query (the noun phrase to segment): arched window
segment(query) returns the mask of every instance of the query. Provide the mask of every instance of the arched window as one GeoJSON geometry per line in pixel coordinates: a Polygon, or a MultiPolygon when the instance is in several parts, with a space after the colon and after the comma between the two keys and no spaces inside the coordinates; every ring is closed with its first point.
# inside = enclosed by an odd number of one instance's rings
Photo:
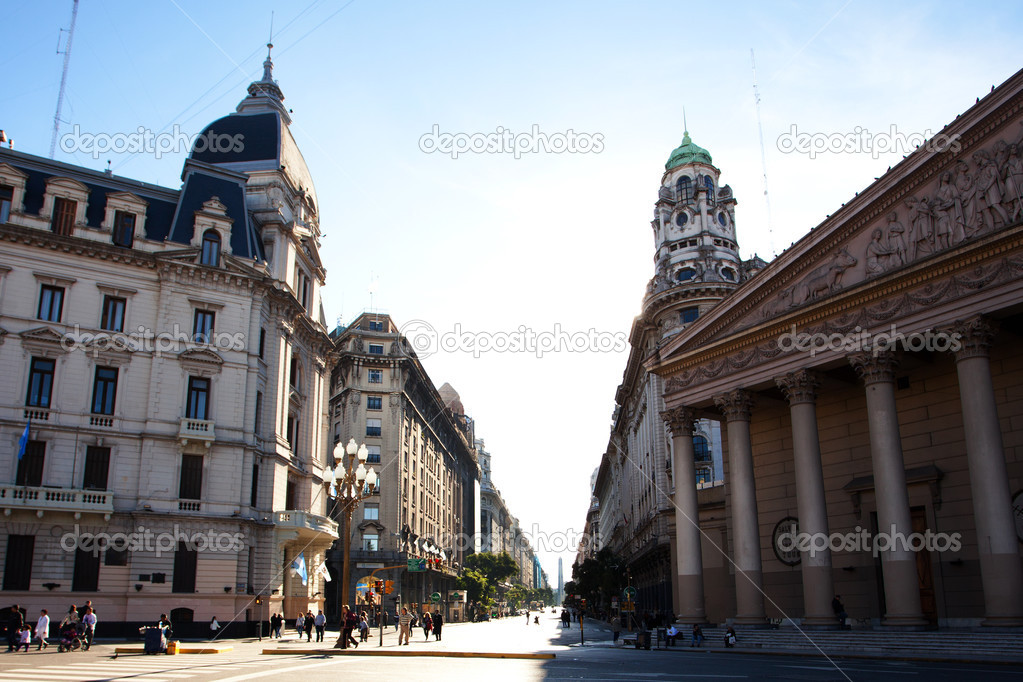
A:
{"type": "Polygon", "coordinates": [[[678,179],[676,187],[679,202],[690,203],[692,199],[692,184],[691,179],[687,176],[683,175],[678,179]]]}
{"type": "Polygon", "coordinates": [[[711,453],[708,440],[705,436],[697,435],[693,437],[694,453],[694,460],[697,462],[706,462],[711,461],[711,453]]]}
{"type": "Polygon", "coordinates": [[[212,229],[205,231],[202,239],[201,258],[201,264],[215,267],[219,266],[219,262],[221,246],[221,239],[219,233],[212,229]]]}
{"type": "Polygon", "coordinates": [[[695,275],[695,270],[691,268],[685,268],[678,271],[676,275],[676,280],[680,282],[691,280],[695,275]]]}
{"type": "Polygon", "coordinates": [[[704,176],[704,183],[708,191],[708,196],[707,200],[709,205],[715,205],[716,201],[714,184],[713,179],[709,176],[704,176]]]}
{"type": "Polygon", "coordinates": [[[726,267],[721,270],[721,274],[723,278],[729,281],[736,281],[736,273],[734,269],[728,268],[726,267]]]}

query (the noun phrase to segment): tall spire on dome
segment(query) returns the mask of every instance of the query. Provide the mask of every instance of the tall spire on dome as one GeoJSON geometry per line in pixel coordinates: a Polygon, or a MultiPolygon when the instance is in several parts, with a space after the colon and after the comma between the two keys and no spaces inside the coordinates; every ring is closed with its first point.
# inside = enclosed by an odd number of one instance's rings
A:
{"type": "Polygon", "coordinates": [[[248,87],[248,96],[240,102],[236,110],[240,113],[244,112],[255,113],[272,109],[278,111],[290,125],[290,117],[289,113],[283,104],[284,96],[282,91],[277,83],[273,78],[273,71],[272,50],[274,46],[271,39],[266,45],[268,50],[266,58],[263,64],[263,72],[260,80],[252,82],[248,87]]]}
{"type": "Polygon", "coordinates": [[[268,53],[266,59],[263,64],[264,69],[262,81],[267,82],[272,82],[272,71],[273,65],[271,56],[271,52],[273,47],[272,41],[267,43],[268,53]]]}

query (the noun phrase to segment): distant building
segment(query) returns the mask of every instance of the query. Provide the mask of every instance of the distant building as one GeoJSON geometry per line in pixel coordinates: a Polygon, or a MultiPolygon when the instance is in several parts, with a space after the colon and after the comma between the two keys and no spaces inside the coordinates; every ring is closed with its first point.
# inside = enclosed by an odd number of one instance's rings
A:
{"type": "Polygon", "coordinates": [[[665,167],[651,225],[655,244],[655,274],[648,284],[642,314],[634,320],[630,337],[631,348],[622,383],[617,390],[612,435],[593,482],[593,498],[587,518],[593,541],[591,553],[606,546],[624,560],[637,592],[636,607],[642,611],[673,612],[673,549],[675,515],[672,498],[677,480],[691,480],[700,487],[720,486],[722,475],[721,431],[716,421],[699,419],[694,425],[694,461],[687,473],[674,470],[669,431],[662,418],[664,385],[660,377],[645,370],[645,361],[766,265],[758,258],[741,260],[736,234],[735,199],[729,186],[720,184],[720,174],[707,151],[692,142],[686,130],[682,144],[673,151],[665,167]]]}
{"type": "MultiPolygon", "coordinates": [[[[375,568],[405,566],[410,558],[427,558],[427,571],[388,570],[377,574],[380,579],[393,579],[398,591],[385,597],[384,606],[392,613],[396,601],[420,608],[437,592],[450,620],[465,618],[464,604],[451,600],[457,592],[455,582],[466,555],[474,551],[480,471],[475,448],[474,426],[453,389],[439,393],[392,319],[386,314],[364,313],[347,326],[332,333],[337,362],[330,385],[331,436],[333,443],[364,442],[369,450],[368,466],[374,466],[380,475],[378,490],[355,509],[347,541],[351,543],[349,599],[353,607],[365,603],[365,581],[375,568]]],[[[342,528],[342,538],[328,556],[332,574],[340,578],[345,536],[342,528]]],[[[338,581],[330,582],[327,593],[327,608],[333,617],[340,611],[338,581]]],[[[336,502],[331,506],[338,521],[345,519],[336,502]]]]}

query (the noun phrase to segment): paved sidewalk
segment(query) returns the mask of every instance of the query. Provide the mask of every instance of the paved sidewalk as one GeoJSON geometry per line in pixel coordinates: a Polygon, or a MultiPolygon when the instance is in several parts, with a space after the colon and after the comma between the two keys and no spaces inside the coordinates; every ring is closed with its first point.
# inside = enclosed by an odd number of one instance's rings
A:
{"type": "MultiPolygon", "coordinates": [[[[903,632],[887,630],[817,631],[801,632],[792,627],[756,630],[737,629],[738,643],[733,649],[724,646],[725,628],[709,627],[703,629],[705,639],[701,647],[692,648],[688,629],[682,628],[677,646],[669,648],[662,643],[659,649],[655,634],[651,639],[651,651],[669,651],[676,655],[698,655],[702,653],[729,654],[771,654],[816,657],[857,658],[918,661],[1023,664],[1023,632],[963,630],[948,630],[917,632],[903,632]]],[[[585,625],[586,647],[628,648],[621,641],[615,646],[610,627],[605,623],[587,618],[585,625]]],[[[573,623],[572,628],[561,633],[561,641],[578,646],[579,638],[578,623],[573,623]]],[[[635,638],[635,634],[623,631],[620,639],[635,638]]]]}

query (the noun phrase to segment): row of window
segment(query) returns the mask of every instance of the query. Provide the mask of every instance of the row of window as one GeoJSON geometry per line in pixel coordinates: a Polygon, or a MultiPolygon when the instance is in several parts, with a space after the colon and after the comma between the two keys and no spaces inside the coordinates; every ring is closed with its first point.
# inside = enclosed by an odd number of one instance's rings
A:
{"type": "MultiPolygon", "coordinates": [[[[31,357],[26,400],[26,406],[44,409],[50,409],[54,391],[55,360],[49,358],[31,357]]],[[[96,366],[95,370],[92,395],[91,412],[98,415],[113,415],[114,411],[119,370],[115,367],[96,366]]],[[[209,378],[189,376],[187,384],[186,418],[204,420],[208,419],[210,396],[210,382],[209,378]]]]}
{"type": "MultiPolygon", "coordinates": [[[[691,203],[695,197],[695,190],[697,186],[693,179],[687,176],[683,175],[678,180],[676,184],[676,194],[680,202],[691,203]]],[[[697,181],[707,189],[708,202],[713,206],[716,202],[713,179],[709,176],[699,176],[697,181]]]]}
{"type": "MultiPolygon", "coordinates": [[[[7,550],[5,559],[2,590],[7,591],[25,591],[30,590],[35,547],[35,535],[8,535],[7,540],[7,550]]],[[[198,551],[179,541],[175,551],[172,578],[172,593],[195,593],[198,551]]],[[[75,553],[71,592],[98,592],[101,556],[99,552],[79,549],[75,553]]],[[[102,555],[106,566],[127,566],[127,552],[108,548],[102,555]]],[[[155,573],[150,578],[152,583],[166,582],[165,574],[155,573]]]]}
{"type": "MultiPolygon", "coordinates": [[[[67,236],[73,235],[78,205],[76,200],[55,196],[50,225],[51,231],[58,235],[67,236]]],[[[117,246],[131,248],[133,244],[137,215],[129,211],[117,210],[114,214],[114,220],[111,238],[112,243],[117,246]]],[[[200,260],[201,264],[215,267],[219,265],[222,244],[220,234],[215,230],[210,229],[204,233],[201,245],[200,260]]],[[[0,184],[0,224],[8,222],[12,207],[14,187],[0,184]]]]}

